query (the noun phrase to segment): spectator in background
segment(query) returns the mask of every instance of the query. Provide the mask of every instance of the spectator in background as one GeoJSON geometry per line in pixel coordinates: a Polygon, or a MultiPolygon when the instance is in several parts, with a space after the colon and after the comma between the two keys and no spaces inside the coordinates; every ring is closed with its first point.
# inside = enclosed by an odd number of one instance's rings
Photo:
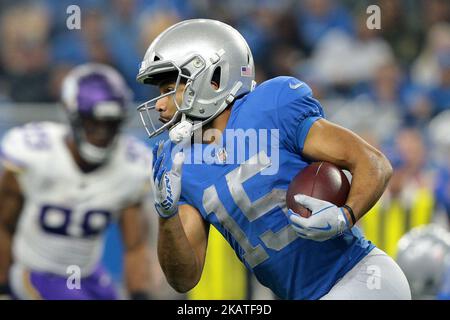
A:
{"type": "Polygon", "coordinates": [[[361,221],[361,225],[367,237],[371,238],[376,245],[393,257],[396,256],[398,240],[407,232],[414,227],[430,223],[433,217],[434,207],[433,183],[427,167],[427,149],[421,132],[414,128],[402,128],[396,136],[394,149],[391,153],[391,162],[394,168],[394,174],[385,193],[378,203],[369,211],[361,221]]]}
{"type": "Polygon", "coordinates": [[[0,31],[2,42],[0,48],[0,62],[3,81],[5,88],[6,95],[15,101],[22,102],[26,101],[41,102],[45,102],[50,100],[48,83],[50,68],[49,69],[50,55],[48,41],[50,30],[50,23],[48,13],[43,6],[36,4],[24,4],[7,8],[2,14],[1,18],[0,31]]]}
{"type": "Polygon", "coordinates": [[[270,61],[270,68],[268,68],[269,73],[269,77],[275,77],[281,75],[295,76],[297,70],[297,66],[301,63],[303,56],[302,52],[296,48],[290,45],[286,44],[279,43],[271,50],[270,61]]]}
{"type": "Polygon", "coordinates": [[[297,28],[301,41],[305,46],[304,48],[307,53],[311,52],[326,35],[331,30],[336,29],[343,32],[348,35],[353,35],[353,25],[352,18],[345,7],[341,6],[338,2],[329,0],[306,0],[304,1],[298,1],[297,28]]]}
{"type": "Polygon", "coordinates": [[[87,3],[82,12],[81,26],[81,30],[70,30],[66,28],[58,33],[52,41],[52,64],[50,82],[52,85],[51,92],[53,101],[57,101],[62,79],[72,67],[82,63],[93,62],[109,65],[115,65],[114,59],[107,41],[106,32],[107,28],[105,16],[99,3],[94,1],[89,6],[87,3]]]}
{"type": "Polygon", "coordinates": [[[420,18],[423,25],[424,30],[428,30],[432,26],[438,23],[445,22],[450,23],[450,3],[446,0],[422,0],[421,5],[420,12],[424,13],[420,18]]]}
{"type": "Polygon", "coordinates": [[[433,116],[445,110],[450,109],[450,48],[437,53],[437,58],[439,69],[439,82],[435,87],[431,89],[430,96],[431,101],[433,109],[433,116]]]}
{"type": "Polygon", "coordinates": [[[296,24],[296,18],[293,12],[293,6],[289,1],[285,0],[280,3],[276,3],[269,1],[265,1],[256,5],[250,10],[248,10],[247,15],[237,21],[236,27],[242,34],[249,44],[250,48],[254,53],[254,60],[259,67],[258,71],[264,72],[265,76],[264,80],[271,77],[275,77],[281,75],[294,75],[296,67],[300,58],[304,55],[302,50],[303,44],[298,41],[299,37],[297,33],[296,24]]]}
{"type": "MultiPolygon", "coordinates": [[[[379,127],[379,129],[374,128],[375,132],[379,131],[385,137],[378,136],[384,142],[386,137],[393,136],[401,122],[410,126],[415,126],[423,128],[433,115],[433,109],[426,90],[410,82],[404,73],[397,61],[389,61],[375,70],[374,78],[368,84],[364,84],[357,86],[355,91],[367,99],[376,107],[372,118],[381,119],[378,121],[372,121],[373,125],[379,127]],[[394,123],[394,119],[396,119],[394,126],[384,125],[394,123]]],[[[359,111],[355,110],[356,114],[359,111]]]]}
{"type": "Polygon", "coordinates": [[[421,23],[414,22],[412,18],[414,13],[412,8],[407,5],[403,0],[379,0],[377,3],[381,10],[381,25],[380,34],[384,40],[388,42],[394,53],[399,63],[404,67],[410,64],[417,55],[422,44],[422,36],[420,31],[421,23]]]}
{"type": "Polygon", "coordinates": [[[368,96],[372,101],[381,106],[390,105],[394,105],[396,109],[401,109],[404,104],[404,96],[406,93],[408,86],[403,76],[402,71],[396,61],[387,61],[387,62],[379,66],[374,72],[372,79],[366,84],[362,86],[362,93],[368,96]]]}
{"type": "Polygon", "coordinates": [[[440,23],[432,26],[428,31],[426,45],[423,49],[420,54],[411,66],[411,76],[413,81],[419,85],[428,88],[438,84],[440,80],[440,69],[438,59],[438,55],[440,52],[448,50],[450,47],[450,24],[446,23],[440,23]]]}
{"type": "Polygon", "coordinates": [[[433,147],[432,151],[429,156],[434,160],[436,169],[434,190],[436,199],[436,212],[442,215],[442,217],[450,230],[450,125],[449,127],[450,119],[450,110],[442,112],[432,120],[427,128],[427,131],[430,137],[433,147]]]}
{"type": "Polygon", "coordinates": [[[272,45],[277,35],[277,30],[276,25],[278,14],[267,7],[261,6],[256,6],[251,12],[248,19],[243,19],[238,22],[237,29],[240,30],[243,36],[247,41],[252,51],[255,52],[254,59],[256,62],[268,69],[271,69],[267,65],[270,54],[272,51],[272,45]]]}
{"type": "MultiPolygon", "coordinates": [[[[442,164],[442,166],[438,170],[438,174],[436,175],[435,190],[434,188],[436,199],[437,209],[446,214],[447,218],[447,228],[450,228],[450,165],[446,165],[442,164]]],[[[449,155],[448,159],[450,163],[450,156],[449,155]]]]}
{"type": "Polygon", "coordinates": [[[299,67],[304,61],[305,56],[304,45],[300,40],[301,40],[296,28],[297,21],[296,20],[294,8],[277,13],[274,32],[275,36],[270,52],[270,67],[268,68],[269,77],[275,77],[281,75],[290,75],[295,76],[298,71],[299,67]]]}
{"type": "Polygon", "coordinates": [[[424,129],[429,122],[433,115],[433,107],[428,94],[427,90],[419,86],[412,84],[408,91],[408,95],[406,97],[406,103],[403,116],[404,117],[403,121],[405,125],[418,127],[419,128],[424,129]]]}
{"type": "Polygon", "coordinates": [[[355,38],[337,29],[329,32],[321,40],[314,51],[311,61],[312,69],[322,81],[339,89],[344,93],[348,93],[352,86],[361,82],[367,82],[372,78],[378,68],[387,63],[393,60],[393,56],[392,51],[387,42],[378,36],[378,31],[368,29],[366,25],[366,15],[360,15],[357,20],[357,35],[355,38]]]}
{"type": "Polygon", "coordinates": [[[124,76],[128,84],[135,94],[135,99],[140,100],[146,97],[145,93],[135,80],[135,70],[139,63],[139,60],[142,52],[139,47],[139,40],[140,28],[139,21],[141,8],[137,0],[113,0],[109,12],[105,17],[106,21],[105,30],[105,34],[108,51],[110,52],[112,61],[117,68],[124,76]]]}
{"type": "Polygon", "coordinates": [[[69,63],[74,65],[87,62],[94,62],[106,64],[111,64],[112,60],[105,39],[106,32],[105,17],[100,9],[95,7],[85,8],[82,13],[81,26],[80,30],[66,30],[58,35],[53,42],[53,60],[56,62],[69,63]]]}
{"type": "Polygon", "coordinates": [[[374,75],[369,83],[360,86],[359,90],[355,93],[355,97],[343,105],[332,115],[331,119],[336,122],[360,134],[366,132],[370,132],[376,140],[383,144],[394,136],[398,129],[401,123],[400,121],[405,103],[405,98],[407,86],[401,71],[396,63],[389,61],[374,71],[374,75]]]}
{"type": "Polygon", "coordinates": [[[15,0],[18,1],[26,1],[30,2],[32,1],[41,3],[46,8],[49,13],[52,24],[51,40],[55,39],[59,34],[64,33],[68,31],[67,24],[67,19],[73,11],[69,11],[70,13],[67,12],[69,7],[74,5],[79,7],[81,11],[81,19],[83,19],[83,13],[90,10],[95,9],[102,12],[106,12],[108,7],[108,3],[104,0],[60,0],[56,1],[52,0],[15,0]]]}

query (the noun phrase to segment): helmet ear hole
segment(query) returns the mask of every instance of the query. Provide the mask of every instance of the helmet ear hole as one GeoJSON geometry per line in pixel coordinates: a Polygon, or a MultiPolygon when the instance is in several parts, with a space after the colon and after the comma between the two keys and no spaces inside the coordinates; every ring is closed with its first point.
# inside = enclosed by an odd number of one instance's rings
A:
{"type": "Polygon", "coordinates": [[[221,68],[219,65],[214,71],[211,80],[211,85],[215,91],[219,90],[220,86],[221,78],[221,68]]]}

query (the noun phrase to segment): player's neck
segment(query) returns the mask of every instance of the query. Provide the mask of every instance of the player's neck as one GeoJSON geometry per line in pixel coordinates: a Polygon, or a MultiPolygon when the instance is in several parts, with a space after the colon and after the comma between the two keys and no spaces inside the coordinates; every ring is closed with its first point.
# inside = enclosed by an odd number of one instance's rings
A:
{"type": "Polygon", "coordinates": [[[212,127],[216,129],[221,131],[223,134],[223,132],[225,129],[231,114],[231,108],[227,108],[216,118],[212,121],[212,127]]]}
{"type": "MultiPolygon", "coordinates": [[[[231,108],[227,108],[217,117],[212,121],[210,125],[204,128],[203,130],[204,134],[206,130],[211,129],[219,130],[222,135],[226,127],[231,114],[231,108]]],[[[203,143],[208,143],[206,144],[212,143],[217,140],[216,139],[213,134],[213,136],[207,135],[211,137],[207,140],[203,139],[203,143]]]]}

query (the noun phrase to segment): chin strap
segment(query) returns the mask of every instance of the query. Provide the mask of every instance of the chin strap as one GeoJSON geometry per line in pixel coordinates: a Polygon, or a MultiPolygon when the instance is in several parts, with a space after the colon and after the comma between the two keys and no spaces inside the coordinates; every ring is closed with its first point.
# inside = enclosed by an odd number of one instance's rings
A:
{"type": "Polygon", "coordinates": [[[110,155],[112,147],[102,148],[96,146],[84,140],[80,142],[79,147],[78,145],[80,156],[87,162],[93,164],[99,164],[103,163],[107,160],[109,155],[110,155]]]}
{"type": "Polygon", "coordinates": [[[179,143],[185,139],[189,138],[192,136],[193,132],[193,128],[194,126],[192,122],[188,120],[185,114],[182,114],[182,116],[181,121],[172,128],[170,129],[169,133],[169,137],[171,141],[178,144],[179,143]]]}

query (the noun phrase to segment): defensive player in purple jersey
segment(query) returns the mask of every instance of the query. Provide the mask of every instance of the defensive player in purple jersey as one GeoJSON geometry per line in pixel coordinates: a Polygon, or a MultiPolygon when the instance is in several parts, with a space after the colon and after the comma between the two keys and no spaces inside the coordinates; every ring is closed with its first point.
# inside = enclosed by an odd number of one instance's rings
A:
{"type": "Polygon", "coordinates": [[[205,259],[209,227],[213,225],[231,245],[238,257],[263,285],[267,286],[279,297],[285,299],[410,299],[411,295],[406,278],[394,260],[363,237],[354,225],[381,196],[393,170],[385,156],[353,133],[326,120],[321,106],[306,83],[292,77],[276,77],[255,87],[254,79],[255,73],[252,54],[243,37],[233,28],[216,20],[195,19],[181,22],[169,28],[157,37],[147,50],[137,77],[141,83],[159,86],[160,95],[138,107],[150,137],[168,129],[171,141],[155,146],[153,168],[155,187],[155,205],[160,216],[158,251],[161,265],[170,284],[177,290],[183,292],[192,289],[200,279],[205,259]],[[331,203],[303,195],[296,195],[296,201],[312,211],[311,217],[304,218],[286,208],[285,193],[291,179],[313,160],[328,161],[348,170],[354,175],[346,206],[340,208],[331,203]],[[153,123],[155,111],[163,125],[159,127],[153,123]]]}
{"type": "Polygon", "coordinates": [[[140,209],[150,186],[150,179],[141,173],[149,170],[151,158],[145,146],[135,139],[120,132],[126,116],[126,107],[131,97],[130,93],[121,76],[112,67],[96,64],[86,64],[73,69],[64,80],[62,91],[62,100],[70,122],[70,126],[49,122],[31,123],[9,130],[2,139],[0,152],[3,166],[0,177],[0,285],[4,292],[9,288],[13,296],[20,299],[109,299],[128,298],[143,299],[148,298],[150,274],[147,218],[140,209]],[[119,221],[124,244],[124,278],[129,296],[120,296],[107,272],[100,264],[104,242],[105,230],[112,221],[119,221]]]}

